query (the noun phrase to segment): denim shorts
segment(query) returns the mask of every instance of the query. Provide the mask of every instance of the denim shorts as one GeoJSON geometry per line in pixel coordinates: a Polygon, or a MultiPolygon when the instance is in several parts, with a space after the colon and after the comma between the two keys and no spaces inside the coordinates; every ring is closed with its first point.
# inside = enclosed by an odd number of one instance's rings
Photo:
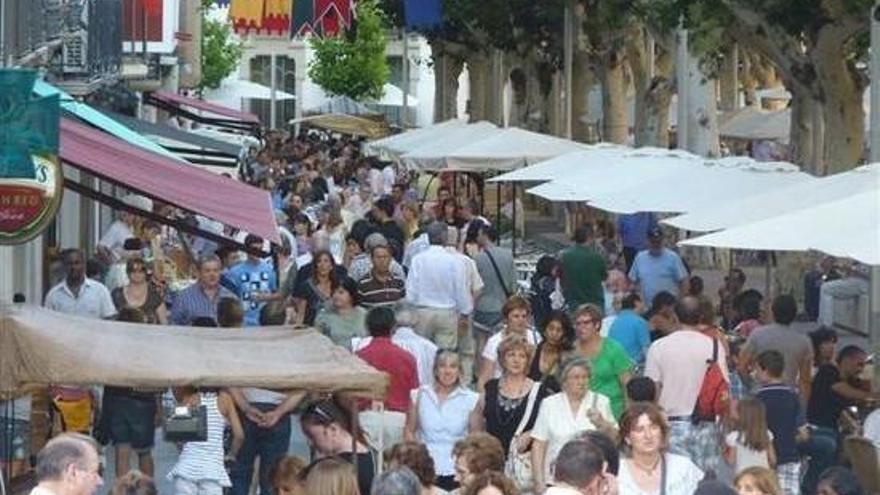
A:
{"type": "Polygon", "coordinates": [[[116,394],[106,397],[105,404],[106,409],[104,413],[109,415],[107,424],[109,428],[109,437],[114,445],[130,445],[133,450],[149,450],[154,446],[155,436],[155,418],[157,411],[157,404],[155,399],[145,399],[116,394]]]}

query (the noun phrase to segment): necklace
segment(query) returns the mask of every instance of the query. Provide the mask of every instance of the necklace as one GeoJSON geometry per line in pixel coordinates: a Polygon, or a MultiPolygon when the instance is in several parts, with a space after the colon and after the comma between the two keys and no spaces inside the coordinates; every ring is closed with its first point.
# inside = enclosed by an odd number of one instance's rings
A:
{"type": "Polygon", "coordinates": [[[653,476],[657,470],[658,467],[660,466],[661,458],[659,455],[651,467],[646,467],[642,465],[634,459],[632,459],[632,464],[637,468],[644,473],[649,476],[653,476]]]}

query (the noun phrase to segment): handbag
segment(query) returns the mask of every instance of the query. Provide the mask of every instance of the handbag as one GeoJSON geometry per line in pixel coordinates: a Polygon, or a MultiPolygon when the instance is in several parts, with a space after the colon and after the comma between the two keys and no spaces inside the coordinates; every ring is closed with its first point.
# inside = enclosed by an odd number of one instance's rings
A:
{"type": "Polygon", "coordinates": [[[202,442],[207,441],[207,411],[204,405],[198,406],[186,406],[176,407],[170,416],[166,418],[164,429],[164,439],[169,442],[202,442]]]}
{"type": "Polygon", "coordinates": [[[525,412],[515,432],[509,447],[507,459],[505,463],[505,475],[513,481],[521,492],[531,492],[534,482],[530,452],[520,453],[517,448],[517,439],[521,435],[527,424],[534,408],[538,393],[541,385],[539,382],[535,382],[530,391],[527,400],[525,412]]]}

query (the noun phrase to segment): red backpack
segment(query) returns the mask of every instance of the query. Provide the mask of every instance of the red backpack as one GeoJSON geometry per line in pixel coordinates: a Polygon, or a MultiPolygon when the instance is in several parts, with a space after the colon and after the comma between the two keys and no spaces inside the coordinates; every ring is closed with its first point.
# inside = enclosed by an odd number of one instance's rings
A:
{"type": "Polygon", "coordinates": [[[718,362],[718,340],[712,337],[713,347],[713,353],[711,359],[707,360],[707,369],[704,376],[692,416],[694,422],[705,421],[714,421],[719,417],[724,417],[729,413],[730,401],[730,386],[718,362]]]}

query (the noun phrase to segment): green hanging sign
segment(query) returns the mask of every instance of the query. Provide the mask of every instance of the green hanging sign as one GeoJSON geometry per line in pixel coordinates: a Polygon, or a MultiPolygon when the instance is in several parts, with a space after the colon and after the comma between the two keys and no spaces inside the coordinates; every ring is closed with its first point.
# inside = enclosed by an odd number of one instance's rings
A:
{"type": "Polygon", "coordinates": [[[26,242],[41,233],[53,219],[60,205],[63,188],[63,177],[58,155],[59,149],[60,108],[58,95],[43,97],[34,96],[33,89],[37,74],[35,70],[3,69],[0,73],[0,244],[18,244],[26,242]]]}

